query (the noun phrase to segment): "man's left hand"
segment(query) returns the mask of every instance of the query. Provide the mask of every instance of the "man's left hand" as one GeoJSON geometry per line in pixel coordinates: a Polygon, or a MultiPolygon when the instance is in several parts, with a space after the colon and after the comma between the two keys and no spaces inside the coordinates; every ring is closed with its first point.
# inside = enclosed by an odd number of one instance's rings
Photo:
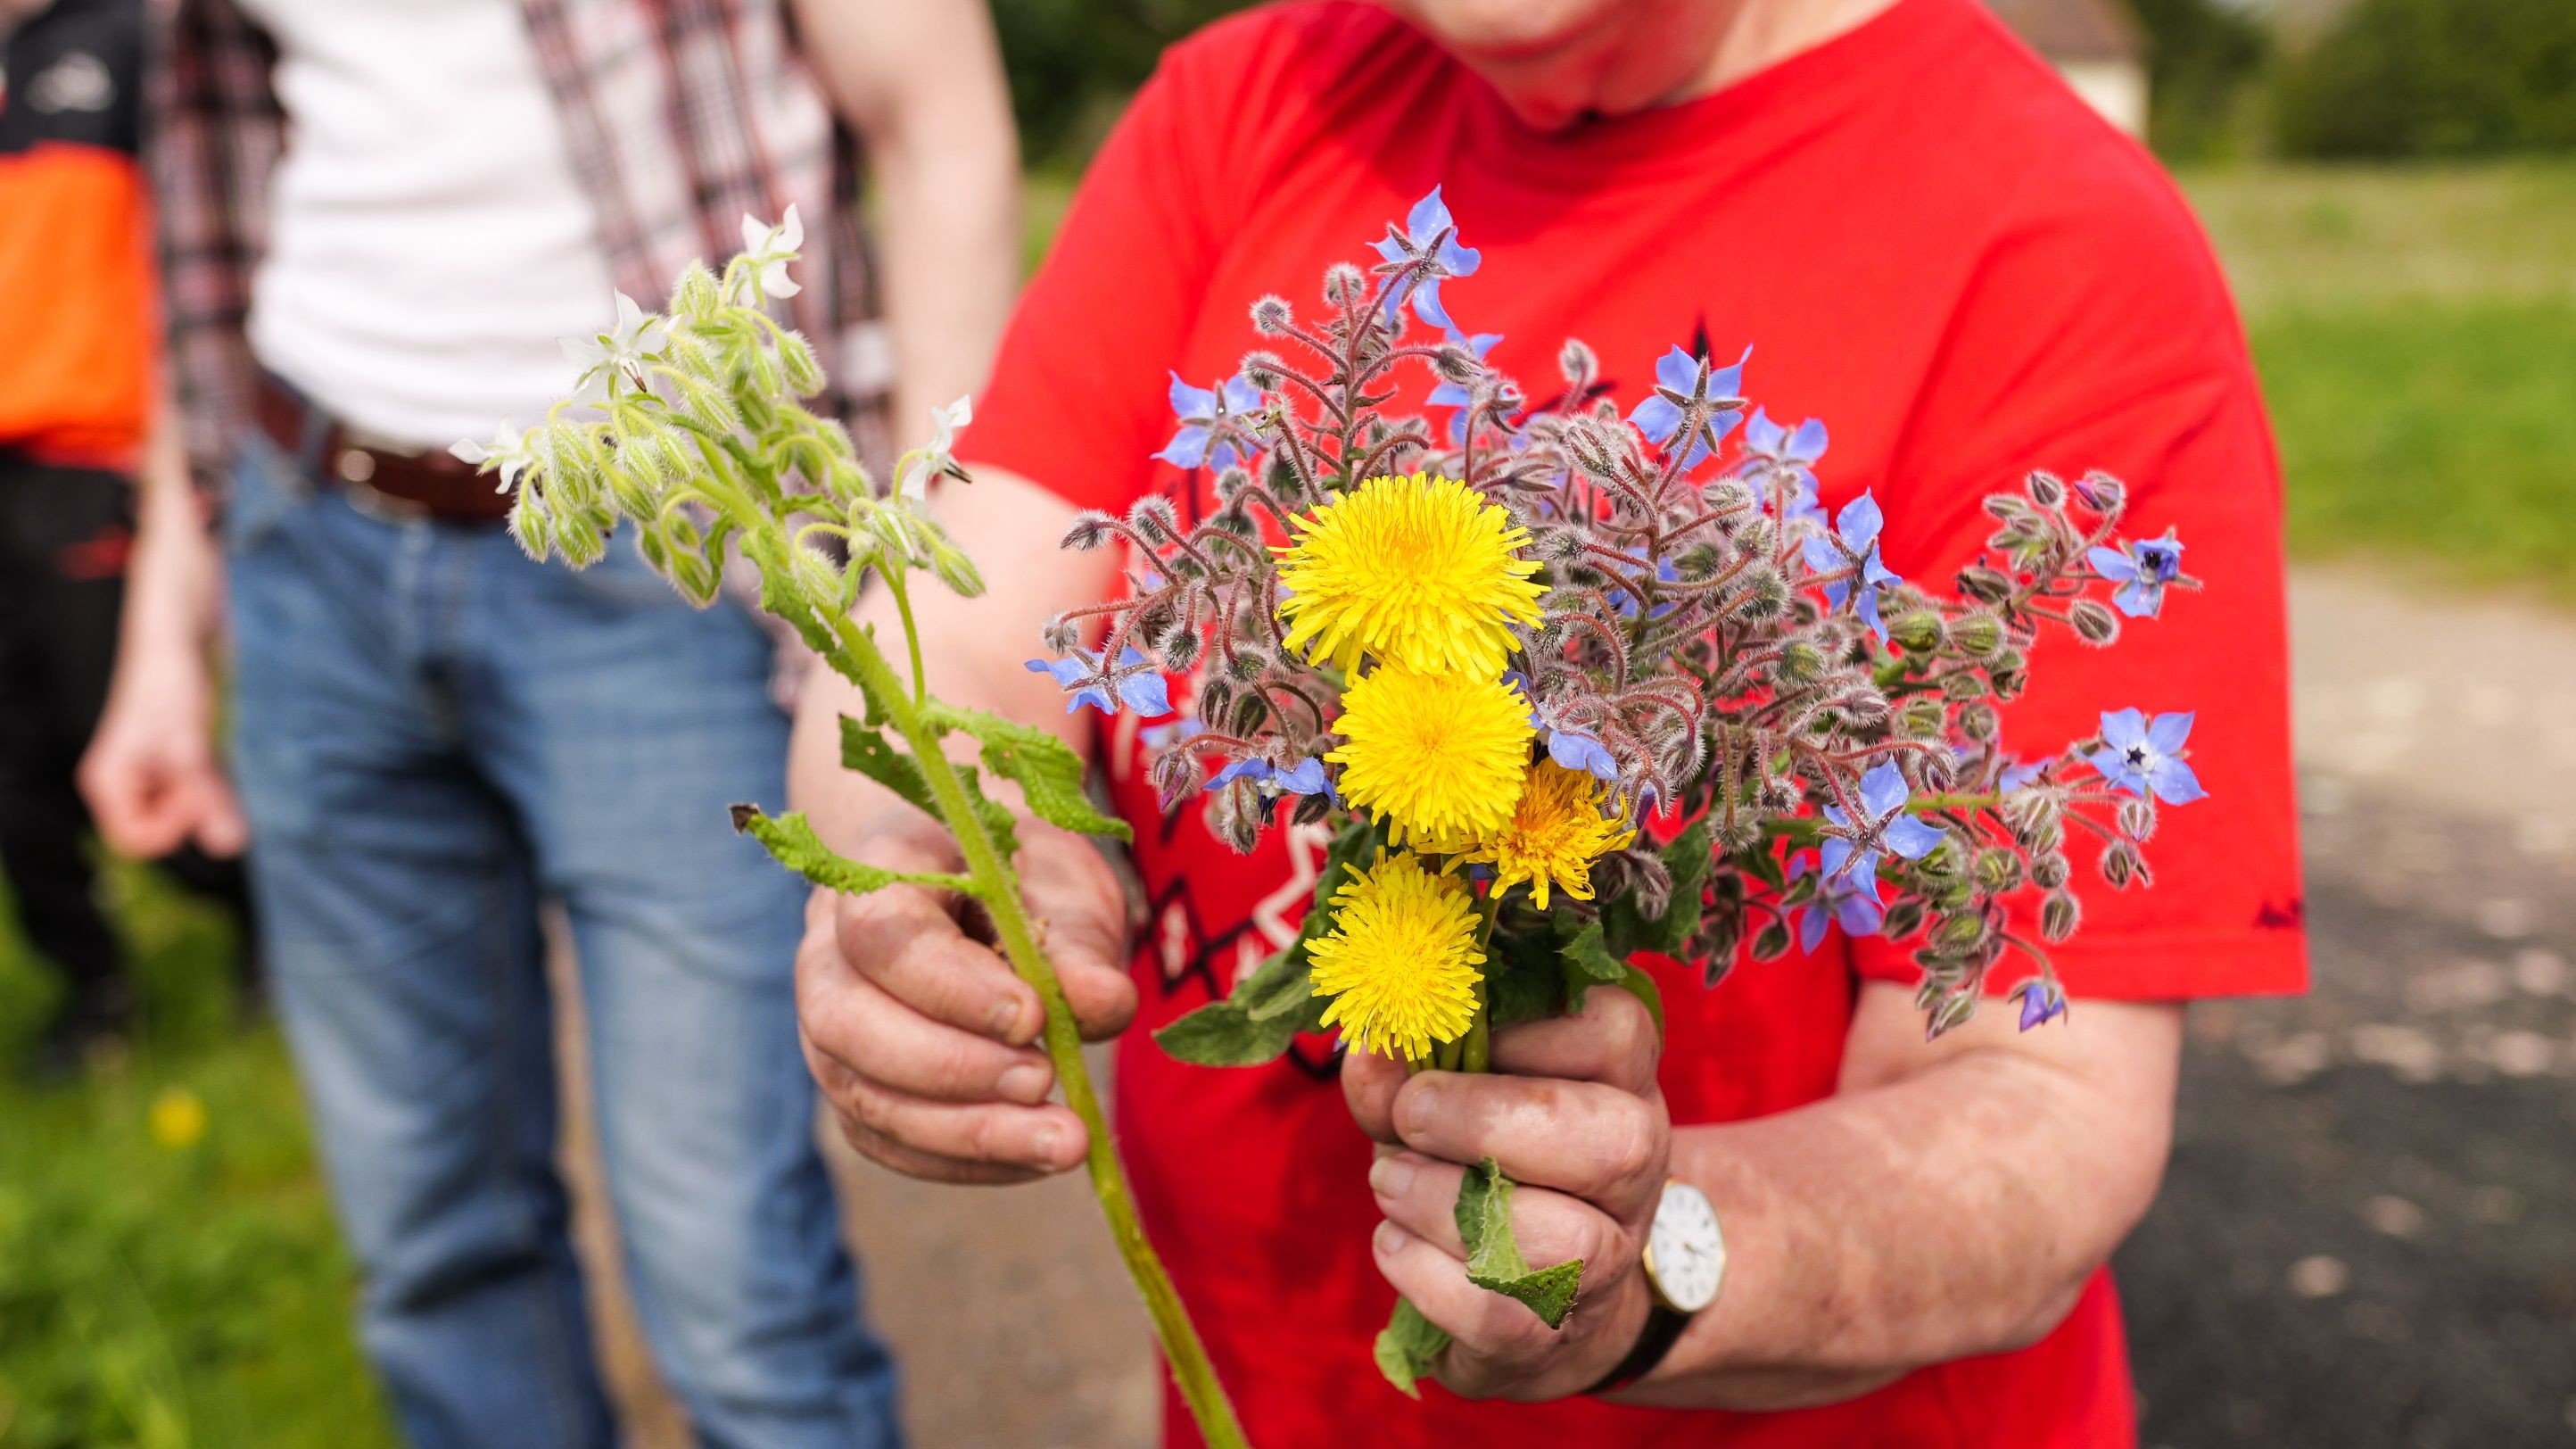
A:
{"type": "Polygon", "coordinates": [[[1643,1327],[1651,1296],[1639,1263],[1666,1178],[1672,1129],[1655,1077],[1661,1046],[1653,1019],[1636,997],[1616,988],[1595,988],[1580,1015],[1517,1024],[1494,1033],[1492,1075],[1428,1072],[1408,1077],[1403,1063],[1354,1051],[1345,1058],[1341,1079],[1354,1117],[1382,1146],[1369,1178],[1383,1221],[1372,1245],[1381,1274],[1455,1341],[1433,1365],[1439,1381],[1462,1397],[1542,1401],[1580,1393],[1624,1359],[1643,1327]],[[1465,1169],[1489,1156],[1518,1187],[1512,1199],[1513,1229],[1525,1260],[1536,1269],[1579,1256],[1584,1264],[1576,1309],[1553,1331],[1525,1305],[1468,1282],[1454,1206],[1465,1169]]]}

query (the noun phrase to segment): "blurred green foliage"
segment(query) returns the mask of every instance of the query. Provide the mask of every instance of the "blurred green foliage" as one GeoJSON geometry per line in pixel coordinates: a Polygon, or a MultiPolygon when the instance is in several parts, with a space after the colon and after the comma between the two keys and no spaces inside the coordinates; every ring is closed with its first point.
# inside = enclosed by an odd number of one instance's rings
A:
{"type": "Polygon", "coordinates": [[[2359,554],[2402,564],[2428,563],[2462,583],[2531,585],[2566,604],[2576,599],[2576,300],[2576,163],[2536,161],[2418,168],[2257,166],[2183,173],[2183,181],[2234,282],[2280,445],[2292,549],[2307,556],[2359,554]]]}
{"type": "Polygon", "coordinates": [[[2287,61],[2279,71],[2272,120],[2280,147],[2286,154],[2316,157],[2434,158],[2576,148],[2576,0],[2361,0],[2308,51],[2287,61]]]}
{"type": "Polygon", "coordinates": [[[2270,32],[2262,22],[2244,11],[2209,0],[2127,0],[2147,35],[2150,84],[2150,142],[2160,155],[2177,160],[2205,160],[2235,155],[2248,145],[2256,82],[2271,52],[2270,32]]]}
{"type": "Polygon", "coordinates": [[[11,1073],[51,1008],[55,987],[18,944],[0,900],[0,1444],[15,1449],[258,1445],[265,1449],[373,1449],[395,1440],[353,1336],[354,1271],[341,1249],[318,1177],[294,1076],[274,1031],[238,1028],[226,962],[235,947],[219,918],[138,870],[118,870],[109,883],[138,974],[145,1016],[131,1049],[68,1088],[32,1089],[11,1073]]]}
{"type": "Polygon", "coordinates": [[[1249,0],[993,0],[993,9],[1027,161],[1041,168],[1077,168],[1099,144],[1130,94],[1151,74],[1163,48],[1224,14],[1243,8],[1249,0]]]}

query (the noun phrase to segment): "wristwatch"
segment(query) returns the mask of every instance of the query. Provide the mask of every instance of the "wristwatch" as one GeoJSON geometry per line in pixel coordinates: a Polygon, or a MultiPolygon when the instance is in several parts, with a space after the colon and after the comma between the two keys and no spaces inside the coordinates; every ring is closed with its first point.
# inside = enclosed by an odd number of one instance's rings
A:
{"type": "Polygon", "coordinates": [[[1649,1315],[1637,1341],[1627,1355],[1585,1393],[1592,1396],[1616,1391],[1647,1375],[1663,1360],[1697,1313],[1716,1302],[1724,1277],[1727,1252],[1714,1206],[1700,1189],[1676,1179],[1667,1181],[1650,1227],[1642,1264],[1651,1295],[1649,1315]]]}

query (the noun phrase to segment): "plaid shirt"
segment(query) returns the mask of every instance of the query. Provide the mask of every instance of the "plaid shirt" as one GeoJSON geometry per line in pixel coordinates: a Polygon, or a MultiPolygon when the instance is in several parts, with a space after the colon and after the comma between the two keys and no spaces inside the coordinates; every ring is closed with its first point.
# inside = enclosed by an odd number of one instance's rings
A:
{"type": "MultiPolygon", "coordinates": [[[[790,197],[830,197],[823,247],[808,248],[806,288],[790,302],[792,319],[836,365],[830,409],[848,422],[865,457],[880,453],[891,356],[877,319],[871,264],[859,217],[859,153],[790,43],[777,0],[520,0],[617,288],[641,299],[658,299],[691,258],[719,262],[737,248],[742,215],[776,220],[790,197]]],[[[191,457],[201,479],[219,479],[246,419],[257,372],[243,329],[266,231],[268,183],[284,146],[285,121],[271,81],[277,46],[232,0],[152,0],[148,85],[149,163],[158,197],[171,363],[191,457]]]]}

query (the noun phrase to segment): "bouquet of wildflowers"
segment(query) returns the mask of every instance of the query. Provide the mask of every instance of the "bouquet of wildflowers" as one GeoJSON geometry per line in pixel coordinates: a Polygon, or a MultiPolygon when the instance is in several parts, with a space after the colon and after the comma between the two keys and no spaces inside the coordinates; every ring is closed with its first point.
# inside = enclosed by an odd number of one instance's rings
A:
{"type": "MultiPolygon", "coordinates": [[[[1488,1070],[1494,1028],[1575,1008],[1595,984],[1630,990],[1662,1015],[1639,951],[1700,961],[1713,987],[1739,958],[1817,948],[1829,926],[1916,941],[1931,1032],[1966,1022],[2008,954],[2030,963],[2016,991],[2025,1030],[2067,1011],[2043,947],[2077,929],[2071,854],[2086,839],[2113,888],[2141,881],[2157,808],[2200,796],[2184,752],[2191,716],[2105,713],[2099,738],[2025,761],[2003,753],[1995,706],[2023,688],[2032,640],[2054,625],[2101,646],[2189,580],[2173,537],[2124,542],[2120,484],[2039,476],[1991,500],[1993,561],[1962,572],[1956,601],[1912,588],[1879,556],[1880,512],[1866,495],[1826,518],[1814,474],[1826,430],[1745,415],[1741,372],[1676,348],[1630,413],[1599,397],[1592,354],[1567,342],[1558,392],[1539,402],[1482,361],[1495,340],[1453,327],[1439,287],[1477,269],[1434,191],[1377,245],[1379,265],[1332,267],[1317,320],[1264,297],[1251,320],[1301,359],[1258,350],[1214,389],[1173,382],[1180,425],[1161,458],[1214,473],[1215,509],[1189,523],[1169,497],[1080,519],[1067,544],[1128,550],[1126,595],[1046,622],[1047,671],[1077,708],[1171,715],[1152,773],[1167,810],[1201,799],[1215,833],[1241,849],[1283,820],[1328,823],[1335,839],[1297,940],[1218,1001],[1157,1034],[1173,1055],[1209,1065],[1272,1061],[1299,1032],[1326,1030],[1421,1069],[1488,1070]],[[1396,409],[1405,369],[1427,372],[1430,419],[1396,409]],[[2037,941],[2015,926],[2037,898],[2037,941]]],[[[1125,838],[1084,796],[1084,763],[1049,733],[935,697],[910,622],[920,575],[971,597],[981,575],[921,506],[933,477],[965,478],[952,453],[962,399],[880,486],[837,425],[802,406],[823,384],[810,344],[769,317],[799,243],[794,213],[777,228],[745,219],[746,252],[717,272],[692,264],[660,315],[621,297],[616,327],[568,346],[585,372],[545,423],[456,449],[518,490],[511,526],[528,552],[588,565],[622,522],[646,559],[692,601],[712,602],[730,558],[758,573],[761,602],[864,694],[866,715],[842,720],[843,761],[948,825],[967,868],[959,874],[894,872],[837,856],[801,817],[736,807],[735,824],[816,885],[853,894],[903,884],[953,892],[980,903],[1008,960],[1047,1004],[1043,1043],[1091,1140],[1087,1171],[1185,1399],[1211,1446],[1247,1441],[1138,1218],[1039,927],[1020,902],[1013,818],[985,780],[1013,781],[1030,813],[1069,829],[1125,838]],[[901,659],[850,611],[873,577],[906,624],[901,659]]],[[[1573,1308],[1583,1264],[1527,1265],[1509,1232],[1511,1183],[1488,1161],[1461,1186],[1470,1278],[1558,1325],[1573,1308]]],[[[1446,1338],[1402,1302],[1376,1357],[1408,1393],[1446,1338]]]]}
{"type": "MultiPolygon", "coordinates": [[[[1274,342],[1213,389],[1173,380],[1178,429],[1160,458],[1213,475],[1213,507],[1190,523],[1166,496],[1076,522],[1068,547],[1125,546],[1127,594],[1053,619],[1043,635],[1073,706],[1166,708],[1166,678],[1183,679],[1188,709],[1149,766],[1165,809],[1200,800],[1212,832],[1241,850],[1283,821],[1323,822],[1334,836],[1299,938],[1231,991],[1158,1034],[1164,1049],[1190,1062],[1246,1065],[1276,1058],[1299,1032],[1338,1029],[1344,1042],[1427,1069],[1486,1071],[1495,1027],[1576,1008],[1595,984],[1629,989],[1662,1020],[1656,985],[1629,957],[1647,951],[1698,962],[1712,987],[1742,958],[1818,948],[1829,926],[1914,942],[1930,1034],[1967,1022],[2009,959],[2024,1030],[2068,1009],[2044,948],[2078,929],[2073,855],[2084,845],[2110,886],[2142,882],[2157,809],[2201,796],[2185,754],[2190,714],[2104,713],[2099,737],[2023,761],[2004,751],[1996,707],[2024,689],[2033,641],[2052,626],[2103,647],[2189,580],[2175,538],[2123,539],[2124,489],[2101,474],[2071,484],[2041,473],[1987,500],[1992,550],[1944,599],[1906,582],[1880,554],[1881,510],[1866,493],[1827,517],[1813,469],[1828,448],[1822,423],[1778,424],[1742,396],[1743,370],[1676,347],[1658,364],[1655,389],[1622,415],[1581,342],[1563,345],[1556,390],[1537,398],[1483,361],[1496,339],[1454,326],[1440,287],[1477,269],[1436,190],[1376,244],[1378,264],[1331,267],[1312,318],[1273,295],[1251,306],[1252,329],[1274,342]],[[1399,409],[1408,369],[1425,375],[1424,416],[1399,409]]],[[[1471,1279],[1558,1325],[1572,1309],[1583,1265],[1529,1266],[1510,1238],[1507,1180],[1490,1160],[1466,1177],[1459,1212],[1471,1279]]],[[[1381,1369],[1408,1393],[1446,1336],[1402,1302],[1377,1348],[1381,1369]]]]}

